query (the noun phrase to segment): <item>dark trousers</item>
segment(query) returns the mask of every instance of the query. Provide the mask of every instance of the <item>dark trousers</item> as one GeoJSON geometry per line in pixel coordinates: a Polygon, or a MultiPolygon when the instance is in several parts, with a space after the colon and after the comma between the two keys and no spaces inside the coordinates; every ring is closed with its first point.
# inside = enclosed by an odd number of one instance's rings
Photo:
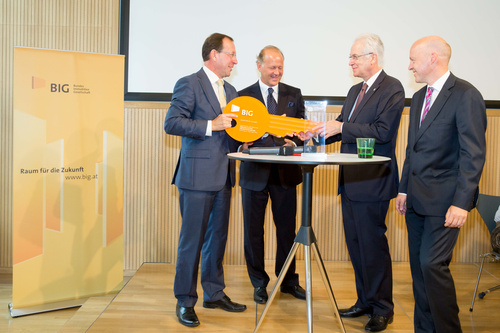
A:
{"type": "MultiPolygon", "coordinates": [[[[296,224],[296,187],[294,186],[286,189],[270,180],[263,191],[254,191],[242,188],[242,198],[244,222],[244,249],[247,268],[251,282],[254,287],[266,287],[270,279],[265,270],[264,253],[264,224],[266,207],[269,197],[271,198],[271,208],[276,229],[277,248],[276,250],[275,273],[278,276],[294,243],[296,224]]],[[[295,272],[295,259],[293,259],[285,276],[282,283],[283,286],[294,286],[299,284],[298,276],[295,272]]]]}
{"type": "Polygon", "coordinates": [[[354,270],[357,294],[358,298],[355,306],[362,309],[369,309],[375,314],[388,317],[394,315],[394,306],[392,298],[392,264],[387,239],[385,234],[387,230],[385,220],[390,201],[368,202],[351,201],[343,192],[341,196],[344,227],[346,242],[354,270]]]}
{"type": "Polygon", "coordinates": [[[176,270],[174,285],[174,293],[180,306],[191,307],[196,304],[198,297],[196,289],[198,276],[198,267],[201,266],[201,282],[204,294],[203,295],[205,301],[218,301],[225,295],[223,291],[225,287],[222,263],[226,245],[228,228],[231,192],[231,187],[229,181],[221,191],[210,192],[179,189],[179,197],[182,220],[182,224],[179,239],[176,270]]]}
{"type": "Polygon", "coordinates": [[[449,267],[452,257],[452,253],[457,240],[460,228],[444,228],[445,216],[426,216],[416,213],[412,208],[408,208],[406,214],[406,220],[408,232],[410,264],[413,281],[413,290],[415,301],[414,318],[415,332],[434,332],[438,333],[457,332],[462,332],[458,315],[459,311],[453,279],[449,267]]]}

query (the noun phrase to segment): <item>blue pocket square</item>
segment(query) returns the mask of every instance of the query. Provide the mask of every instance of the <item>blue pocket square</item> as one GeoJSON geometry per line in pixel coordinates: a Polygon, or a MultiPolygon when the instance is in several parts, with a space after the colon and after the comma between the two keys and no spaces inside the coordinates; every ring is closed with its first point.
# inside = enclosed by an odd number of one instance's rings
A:
{"type": "Polygon", "coordinates": [[[294,107],[295,105],[295,103],[293,102],[289,102],[288,105],[288,107],[294,107]]]}

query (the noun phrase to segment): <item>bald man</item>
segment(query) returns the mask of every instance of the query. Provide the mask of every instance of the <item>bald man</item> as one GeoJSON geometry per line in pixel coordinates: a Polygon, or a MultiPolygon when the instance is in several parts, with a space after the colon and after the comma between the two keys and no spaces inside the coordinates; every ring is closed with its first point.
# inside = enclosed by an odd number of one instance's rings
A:
{"type": "Polygon", "coordinates": [[[427,85],[414,94],[411,102],[407,149],[399,189],[400,193],[396,199],[396,209],[401,214],[405,214],[408,232],[410,261],[415,301],[414,318],[415,332],[461,332],[455,288],[449,266],[460,229],[465,223],[469,211],[474,207],[478,192],[478,185],[483,168],[486,150],[485,134],[487,121],[484,101],[478,90],[468,82],[454,76],[447,68],[451,55],[451,48],[441,37],[431,36],[416,41],[411,48],[409,69],[414,73],[415,81],[427,85]]]}

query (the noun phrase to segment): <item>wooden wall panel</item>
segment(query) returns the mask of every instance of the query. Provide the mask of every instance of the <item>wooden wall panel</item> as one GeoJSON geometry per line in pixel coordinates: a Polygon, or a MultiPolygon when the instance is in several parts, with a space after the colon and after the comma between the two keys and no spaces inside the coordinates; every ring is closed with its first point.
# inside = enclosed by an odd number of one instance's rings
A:
{"type": "Polygon", "coordinates": [[[178,156],[181,138],[165,135],[163,129],[163,122],[166,109],[136,109],[130,110],[126,107],[125,114],[124,156],[128,156],[124,162],[124,269],[136,269],[144,262],[174,262],[177,246],[177,239],[180,229],[180,216],[178,204],[178,197],[176,188],[170,184],[178,156]]]}
{"type": "MultiPolygon", "coordinates": [[[[163,133],[163,122],[169,103],[125,103],[125,210],[125,253],[124,264],[126,270],[135,270],[143,262],[175,262],[177,239],[181,222],[178,204],[177,188],[170,184],[180,148],[180,138],[163,133]]],[[[338,166],[318,166],[313,172],[313,227],[321,254],[324,260],[343,261],[349,259],[345,243],[341,219],[340,198],[337,194],[338,176],[338,166]]],[[[460,234],[453,261],[462,262],[476,262],[480,253],[487,252],[489,245],[489,233],[474,209],[460,234]]],[[[500,195],[500,180],[498,169],[500,158],[494,152],[499,150],[499,138],[493,134],[500,128],[500,112],[496,110],[488,110],[488,125],[487,138],[488,142],[487,161],[480,186],[482,193],[500,195]]],[[[224,263],[234,265],[244,265],[243,242],[243,226],[240,187],[236,186],[233,190],[228,241],[224,263]]],[[[388,230],[387,235],[393,261],[408,261],[407,233],[404,218],[397,213],[392,202],[389,211],[387,221],[388,230]]],[[[267,259],[274,259],[276,246],[275,231],[269,206],[265,224],[265,250],[267,259]]],[[[408,109],[405,109],[400,126],[396,150],[398,162],[401,171],[406,145],[408,122],[408,109]]],[[[298,193],[297,230],[300,225],[302,189],[299,185],[298,193]]],[[[334,119],[340,111],[340,107],[328,107],[327,120],[334,119]]],[[[327,146],[327,152],[338,152],[341,146],[337,143],[327,146]]],[[[299,246],[298,259],[303,259],[303,247],[299,246]]]]}

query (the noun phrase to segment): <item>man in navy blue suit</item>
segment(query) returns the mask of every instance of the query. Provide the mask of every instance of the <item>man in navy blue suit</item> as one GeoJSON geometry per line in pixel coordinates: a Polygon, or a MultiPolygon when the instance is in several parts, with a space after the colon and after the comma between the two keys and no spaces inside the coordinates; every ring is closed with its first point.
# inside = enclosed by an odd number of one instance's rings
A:
{"type": "Polygon", "coordinates": [[[398,168],[395,153],[397,135],[405,98],[403,87],[398,80],[387,75],[382,68],[384,47],[379,37],[373,34],[365,34],[358,37],[351,48],[349,65],[352,67],[353,75],[364,80],[349,90],[344,105],[338,118],[327,123],[323,133],[327,144],[341,140],[341,153],[357,153],[356,138],[375,138],[375,155],[390,157],[391,161],[384,164],[362,165],[345,165],[339,167],[339,192],[341,196],[343,220],[346,242],[354,270],[357,294],[357,302],[349,308],[338,310],[342,317],[358,317],[366,314],[371,316],[364,330],[374,332],[383,330],[393,321],[394,307],[392,296],[392,269],[388,243],[385,234],[387,230],[385,222],[390,200],[396,197],[398,192],[398,168]]]}
{"type": "Polygon", "coordinates": [[[455,288],[449,266],[460,229],[465,223],[469,211],[474,207],[478,192],[478,186],[485,160],[486,150],[485,134],[487,119],[484,101],[479,91],[468,82],[453,75],[447,68],[451,55],[451,46],[438,36],[429,36],[416,41],[411,48],[409,69],[414,73],[416,83],[427,84],[414,94],[411,102],[408,141],[401,179],[400,192],[396,200],[396,210],[405,216],[408,232],[409,252],[415,302],[414,317],[415,332],[461,332],[455,288]]]}
{"type": "Polygon", "coordinates": [[[232,37],[216,33],[206,39],[202,48],[203,68],[196,73],[180,79],[175,86],[170,107],[166,116],[164,127],[167,134],[182,136],[180,155],[172,181],[178,188],[182,225],[179,238],[176,272],[174,284],[174,294],[177,299],[176,312],[180,323],[186,326],[194,327],[200,324],[194,309],[198,296],[196,290],[199,264],[201,256],[201,282],[203,289],[203,306],[207,308],[219,308],[232,312],[243,312],[247,306],[231,301],[223,291],[225,287],[222,263],[226,245],[229,218],[231,189],[235,182],[235,168],[234,161],[228,159],[227,153],[236,151],[237,143],[228,136],[224,129],[231,127],[232,115],[222,114],[223,109],[227,103],[238,96],[236,89],[222,79],[229,76],[237,61],[235,48],[232,37]]]}
{"type": "MultiPolygon", "coordinates": [[[[302,174],[299,166],[295,165],[241,162],[239,183],[241,187],[244,222],[244,247],[248,273],[254,289],[254,300],[258,303],[267,303],[268,296],[266,288],[270,279],[265,270],[264,253],[264,224],[266,207],[270,197],[273,217],[276,228],[276,237],[277,243],[275,267],[275,274],[278,276],[294,243],[296,224],[296,186],[302,182],[302,174]]],[[[239,92],[240,96],[248,96],[256,98],[266,105],[269,113],[275,115],[299,118],[304,118],[304,103],[300,89],[281,83],[284,67],[284,57],[281,51],[275,46],[267,46],[262,49],[257,58],[257,68],[261,75],[260,80],[239,92]]],[[[299,299],[305,299],[305,290],[299,286],[299,279],[295,271],[295,260],[293,260],[281,284],[281,292],[287,293],[299,299]]],[[[266,134],[263,137],[251,143],[245,143],[243,147],[273,147],[302,144],[299,138],[280,138],[266,134]]]]}

